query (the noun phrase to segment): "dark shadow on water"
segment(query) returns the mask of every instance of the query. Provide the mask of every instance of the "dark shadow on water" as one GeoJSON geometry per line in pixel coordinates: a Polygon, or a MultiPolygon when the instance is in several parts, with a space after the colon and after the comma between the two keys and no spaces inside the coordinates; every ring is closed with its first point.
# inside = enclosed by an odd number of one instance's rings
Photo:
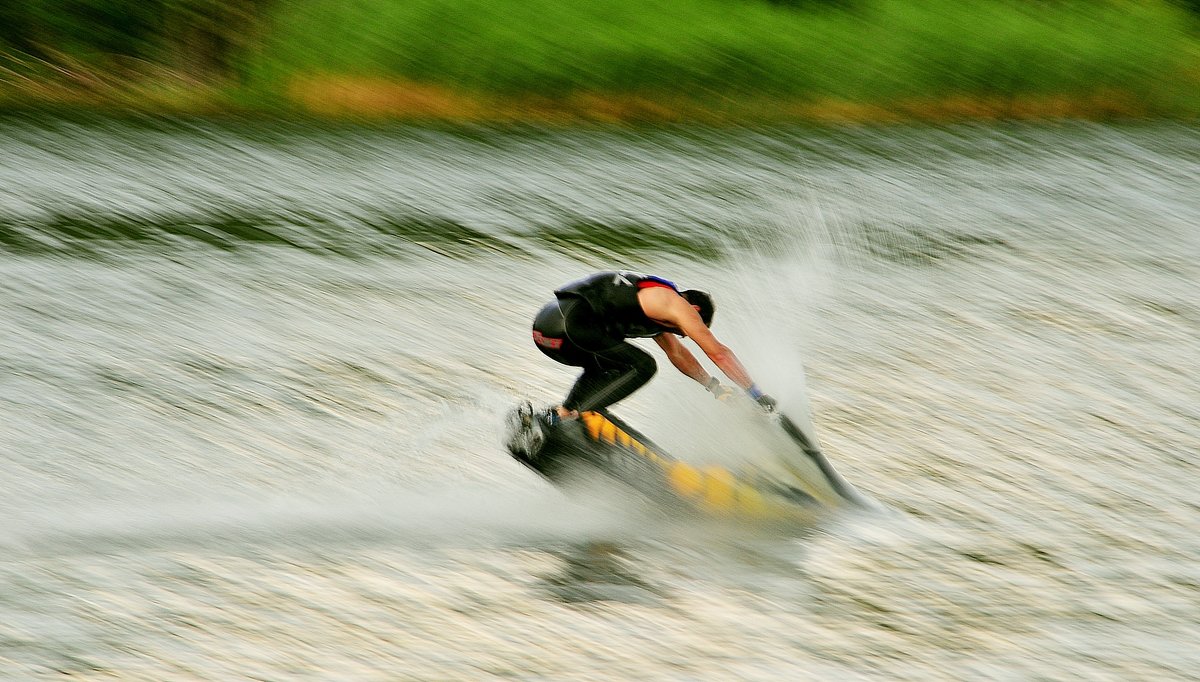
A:
{"type": "Polygon", "coordinates": [[[397,242],[412,244],[443,255],[459,258],[494,252],[510,255],[519,254],[523,249],[505,238],[470,227],[454,220],[435,216],[409,217],[396,216],[370,221],[369,226],[385,237],[397,242]]]}
{"type": "Polygon", "coordinates": [[[577,221],[559,225],[543,226],[534,235],[536,240],[551,248],[572,256],[584,254],[610,259],[614,257],[625,258],[663,252],[692,257],[705,261],[718,260],[722,255],[722,250],[717,240],[711,235],[698,234],[694,232],[672,231],[649,225],[629,222],[619,223],[606,223],[590,221],[577,221]]]}
{"type": "Polygon", "coordinates": [[[31,254],[44,253],[64,253],[74,255],[88,255],[105,248],[164,248],[172,242],[189,241],[225,250],[232,250],[251,245],[271,244],[303,249],[309,248],[285,234],[278,221],[245,215],[223,214],[200,217],[173,216],[149,219],[129,216],[104,216],[59,214],[37,224],[20,224],[0,220],[0,244],[14,252],[31,254]]]}
{"type": "Polygon", "coordinates": [[[632,573],[624,550],[616,542],[594,541],[573,546],[557,555],[564,562],[560,573],[542,578],[540,588],[551,598],[562,602],[575,604],[607,601],[631,604],[651,605],[660,603],[667,595],[664,590],[643,580],[632,573]]]}
{"type": "Polygon", "coordinates": [[[232,251],[269,245],[350,258],[382,254],[399,256],[419,250],[461,260],[499,255],[521,257],[540,247],[572,256],[617,260],[666,253],[708,261],[719,260],[724,253],[716,227],[711,234],[665,229],[643,224],[572,220],[543,226],[524,236],[486,231],[447,217],[432,215],[384,215],[362,218],[358,230],[314,214],[275,215],[218,211],[207,215],[170,215],[148,216],[61,213],[36,221],[0,220],[0,249],[23,254],[56,254],[87,257],[124,252],[160,251],[199,246],[232,251]]]}
{"type": "Polygon", "coordinates": [[[673,592],[668,586],[649,581],[642,573],[652,573],[668,580],[670,575],[685,573],[696,579],[741,587],[780,582],[802,584],[808,580],[803,566],[814,538],[831,530],[837,519],[814,525],[778,524],[749,524],[733,519],[716,520],[699,518],[673,519],[658,517],[655,526],[630,537],[580,542],[559,549],[537,548],[558,557],[562,564],[554,574],[542,575],[536,587],[549,599],[563,603],[583,605],[602,602],[648,606],[669,606],[673,592]]]}
{"type": "Polygon", "coordinates": [[[905,265],[932,266],[945,262],[983,256],[986,252],[999,249],[1009,251],[1015,250],[1012,244],[999,237],[988,235],[978,235],[948,231],[913,225],[882,226],[878,225],[866,225],[859,228],[865,251],[882,260],[905,265]]]}
{"type": "Polygon", "coordinates": [[[0,220],[0,249],[23,254],[60,254],[89,257],[116,252],[161,251],[190,246],[204,246],[233,252],[247,247],[274,246],[346,257],[355,257],[380,253],[398,255],[416,248],[459,259],[500,254],[519,255],[525,249],[507,238],[475,229],[453,220],[432,216],[389,216],[365,220],[366,230],[347,229],[318,215],[287,215],[218,212],[210,215],[106,216],[83,214],[58,214],[37,222],[0,220]]]}

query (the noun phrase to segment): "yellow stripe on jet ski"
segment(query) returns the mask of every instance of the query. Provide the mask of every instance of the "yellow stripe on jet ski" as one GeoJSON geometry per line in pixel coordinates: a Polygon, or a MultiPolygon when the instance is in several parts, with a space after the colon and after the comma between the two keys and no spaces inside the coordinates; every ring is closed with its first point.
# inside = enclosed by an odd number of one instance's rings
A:
{"type": "Polygon", "coordinates": [[[669,488],[677,495],[710,513],[733,514],[763,518],[773,518],[793,515],[801,510],[794,505],[780,502],[769,502],[758,489],[741,480],[728,469],[712,466],[701,469],[654,452],[622,430],[598,412],[583,412],[580,416],[586,428],[586,433],[594,441],[620,445],[658,466],[662,471],[669,488]]]}

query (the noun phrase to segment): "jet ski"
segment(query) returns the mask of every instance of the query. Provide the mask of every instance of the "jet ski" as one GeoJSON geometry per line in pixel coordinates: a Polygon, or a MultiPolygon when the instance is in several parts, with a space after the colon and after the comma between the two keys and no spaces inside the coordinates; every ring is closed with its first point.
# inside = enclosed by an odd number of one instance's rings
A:
{"type": "Polygon", "coordinates": [[[832,483],[820,466],[808,467],[817,473],[806,478],[824,478],[821,485],[807,485],[791,471],[781,475],[750,466],[734,469],[722,466],[694,464],[666,453],[646,436],[607,410],[581,412],[578,418],[560,419],[547,410],[538,411],[525,401],[509,412],[506,418],[506,446],[512,457],[556,485],[565,486],[577,477],[597,474],[613,479],[646,498],[669,509],[715,516],[773,520],[796,519],[811,520],[814,516],[844,504],[857,504],[859,496],[824,463],[836,482],[832,483]]]}

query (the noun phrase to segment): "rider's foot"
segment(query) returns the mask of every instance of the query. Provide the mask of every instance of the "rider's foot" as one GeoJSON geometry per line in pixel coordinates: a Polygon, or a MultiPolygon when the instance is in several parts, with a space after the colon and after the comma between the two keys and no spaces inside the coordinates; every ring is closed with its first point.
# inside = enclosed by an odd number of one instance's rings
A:
{"type": "Polygon", "coordinates": [[[506,416],[506,427],[508,438],[506,445],[509,451],[515,456],[527,459],[534,459],[544,444],[546,438],[545,431],[547,425],[542,413],[535,413],[531,403],[526,400],[506,416]]]}

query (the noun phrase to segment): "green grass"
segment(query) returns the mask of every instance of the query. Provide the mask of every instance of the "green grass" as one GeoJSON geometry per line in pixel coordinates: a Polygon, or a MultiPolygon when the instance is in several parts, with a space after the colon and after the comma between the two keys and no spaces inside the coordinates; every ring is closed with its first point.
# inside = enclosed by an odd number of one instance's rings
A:
{"type": "Polygon", "coordinates": [[[206,111],[228,109],[274,112],[299,105],[317,114],[374,109],[376,114],[482,117],[585,109],[612,118],[716,112],[738,117],[785,118],[809,107],[869,116],[957,107],[969,114],[976,102],[982,115],[1023,107],[1052,114],[1061,101],[1063,112],[1111,112],[1188,117],[1200,115],[1200,20],[1175,0],[405,0],[403,0],[33,0],[0,12],[0,108],[33,101],[206,111]]]}
{"type": "Polygon", "coordinates": [[[831,98],[866,104],[960,95],[990,97],[1085,94],[1113,90],[1135,97],[1152,110],[1188,99],[1183,91],[1196,89],[1197,40],[1189,14],[1169,3],[1153,1],[985,0],[860,0],[846,9],[810,5],[802,8],[778,7],[759,0],[378,0],[295,0],[277,5],[267,39],[244,66],[253,91],[278,93],[296,75],[315,74],[400,78],[479,94],[559,97],[576,92],[710,99],[756,97],[801,101],[831,98]]]}

